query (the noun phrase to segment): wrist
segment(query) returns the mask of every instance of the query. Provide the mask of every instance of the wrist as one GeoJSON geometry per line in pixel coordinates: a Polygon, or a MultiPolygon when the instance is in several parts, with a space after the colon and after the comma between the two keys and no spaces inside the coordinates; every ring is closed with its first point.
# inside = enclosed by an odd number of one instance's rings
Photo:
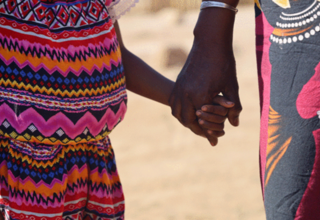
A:
{"type": "MultiPolygon", "coordinates": [[[[214,0],[216,1],[225,3],[234,7],[238,7],[237,6],[239,2],[239,0],[214,0]]],[[[202,0],[202,2],[209,1],[211,0],[202,0]]]]}
{"type": "Polygon", "coordinates": [[[234,11],[229,10],[224,8],[217,8],[214,7],[210,8],[206,8],[200,11],[199,17],[196,25],[194,29],[194,33],[195,41],[200,44],[204,44],[205,46],[210,48],[212,46],[220,45],[226,47],[232,47],[233,33],[233,29],[234,25],[235,15],[234,11]]]}

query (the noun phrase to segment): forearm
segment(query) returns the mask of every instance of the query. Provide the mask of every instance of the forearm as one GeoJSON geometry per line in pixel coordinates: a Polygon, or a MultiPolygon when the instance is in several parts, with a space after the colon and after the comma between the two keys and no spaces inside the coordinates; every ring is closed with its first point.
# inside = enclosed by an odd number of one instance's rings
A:
{"type": "Polygon", "coordinates": [[[114,25],[121,51],[123,64],[126,78],[127,89],[135,93],[166,105],[169,105],[168,101],[171,93],[175,83],[160,74],[152,68],[139,58],[126,49],[123,42],[118,22],[117,21],[114,25]]]}
{"type": "MultiPolygon", "coordinates": [[[[236,72],[235,69],[235,62],[232,43],[233,39],[233,29],[235,17],[235,12],[229,9],[214,7],[210,7],[201,9],[198,20],[194,29],[194,40],[192,48],[183,71],[181,71],[193,75],[191,69],[199,69],[199,64],[202,68],[202,71],[196,73],[198,79],[206,79],[206,83],[209,80],[208,84],[213,83],[210,79],[220,80],[227,80],[231,77],[235,77],[236,72]],[[212,70],[212,66],[216,67],[212,70]],[[197,63],[198,67],[195,66],[197,63]]],[[[236,7],[238,0],[219,0],[236,7]]],[[[196,76],[186,76],[193,78],[196,76]]]]}
{"type": "Polygon", "coordinates": [[[127,89],[135,93],[166,105],[169,105],[168,101],[174,85],[174,82],[166,78],[149,66],[139,58],[133,54],[124,47],[122,47],[121,52],[122,52],[122,56],[126,79],[127,89]]]}
{"type": "MultiPolygon", "coordinates": [[[[212,49],[213,46],[222,46],[228,49],[232,50],[232,43],[233,29],[235,17],[235,12],[229,9],[213,7],[201,9],[197,23],[194,30],[195,40],[195,44],[204,48],[208,48],[212,49]]],[[[236,7],[239,1],[240,0],[217,0],[217,1],[223,2],[232,6],[236,7]]],[[[203,0],[204,2],[208,0],[203,0]]]]}

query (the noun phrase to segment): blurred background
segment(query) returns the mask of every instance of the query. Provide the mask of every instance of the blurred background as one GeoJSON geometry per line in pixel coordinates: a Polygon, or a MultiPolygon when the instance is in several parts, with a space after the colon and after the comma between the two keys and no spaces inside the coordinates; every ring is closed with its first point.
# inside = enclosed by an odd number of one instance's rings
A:
{"type": "MultiPolygon", "coordinates": [[[[259,115],[258,84],[255,58],[254,9],[251,0],[242,1],[236,18],[234,40],[234,45],[243,111],[240,118],[240,127],[234,128],[226,123],[226,135],[219,139],[219,145],[213,148],[205,139],[195,135],[172,117],[170,108],[131,93],[128,93],[128,111],[124,121],[110,135],[115,151],[118,167],[126,198],[126,220],[265,220],[259,178],[259,115]]],[[[175,80],[185,61],[193,42],[193,31],[199,12],[200,0],[142,0],[128,13],[119,20],[123,37],[126,47],[168,78],[175,80]]]]}

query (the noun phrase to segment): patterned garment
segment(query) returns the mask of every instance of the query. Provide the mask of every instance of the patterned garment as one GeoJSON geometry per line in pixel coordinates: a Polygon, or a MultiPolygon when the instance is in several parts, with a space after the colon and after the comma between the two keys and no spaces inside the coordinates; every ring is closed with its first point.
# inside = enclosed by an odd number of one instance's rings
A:
{"type": "Polygon", "coordinates": [[[124,209],[124,199],[114,159],[113,151],[107,135],[123,118],[126,111],[126,100],[125,79],[119,46],[109,10],[120,1],[110,0],[0,0],[0,181],[0,207],[7,219],[56,219],[123,219],[124,209]]]}
{"type": "Polygon", "coordinates": [[[260,152],[261,177],[267,220],[316,220],[320,219],[320,118],[320,21],[320,2],[316,0],[262,0],[256,2],[256,36],[261,105],[261,129],[260,152]]]}
{"type": "Polygon", "coordinates": [[[0,157],[2,162],[0,166],[1,185],[1,195],[0,204],[4,211],[5,219],[34,220],[61,220],[59,219],[72,220],[76,219],[91,220],[124,219],[124,200],[122,189],[117,170],[113,151],[108,138],[102,141],[91,142],[73,145],[52,145],[52,146],[22,142],[16,140],[5,138],[0,139],[0,157]]]}

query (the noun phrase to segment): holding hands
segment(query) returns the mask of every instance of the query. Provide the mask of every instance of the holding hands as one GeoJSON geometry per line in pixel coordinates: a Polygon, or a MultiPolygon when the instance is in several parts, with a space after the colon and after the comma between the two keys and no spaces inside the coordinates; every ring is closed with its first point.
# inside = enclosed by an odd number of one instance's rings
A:
{"type": "Polygon", "coordinates": [[[239,116],[242,109],[238,92],[238,83],[236,75],[236,70],[232,44],[233,28],[235,13],[230,10],[212,8],[201,11],[198,21],[194,30],[194,43],[187,60],[175,83],[173,90],[169,99],[169,104],[172,109],[172,114],[185,126],[189,128],[197,135],[205,136],[213,146],[217,144],[217,138],[224,134],[223,127],[224,121],[227,117],[231,125],[238,126],[239,122],[239,116]],[[226,104],[228,99],[232,104],[226,104]],[[217,95],[222,93],[223,97],[217,95]],[[214,103],[220,105],[212,105],[214,103]]]}
{"type": "Polygon", "coordinates": [[[210,142],[212,146],[216,146],[218,142],[217,138],[222,136],[225,134],[224,129],[224,123],[227,117],[229,109],[233,107],[234,103],[229,101],[224,97],[220,96],[216,96],[213,100],[213,104],[211,105],[205,105],[201,107],[201,110],[197,110],[196,113],[197,118],[198,116],[198,123],[199,125],[203,130],[207,132],[208,136],[210,136],[210,142]]]}
{"type": "MultiPolygon", "coordinates": [[[[239,115],[242,109],[239,97],[235,63],[232,44],[233,28],[235,15],[234,11],[218,8],[209,8],[201,10],[198,21],[194,30],[194,42],[186,62],[175,83],[160,74],[128,50],[123,43],[119,27],[117,22],[114,24],[121,51],[123,64],[126,76],[126,81],[127,89],[140,95],[166,105],[170,105],[173,115],[185,126],[189,128],[196,134],[207,138],[211,145],[216,146],[218,138],[224,135],[224,123],[227,117],[232,126],[238,126],[239,122],[239,115]]],[[[231,6],[236,7],[236,2],[231,6]]]]}

